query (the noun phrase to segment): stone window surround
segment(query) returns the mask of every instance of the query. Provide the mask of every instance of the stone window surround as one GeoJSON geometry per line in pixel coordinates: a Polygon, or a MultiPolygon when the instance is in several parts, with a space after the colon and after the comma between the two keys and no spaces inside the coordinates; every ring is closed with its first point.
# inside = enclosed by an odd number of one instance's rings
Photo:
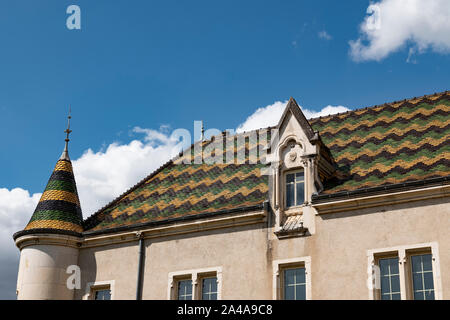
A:
{"type": "Polygon", "coordinates": [[[306,300],[312,300],[311,279],[311,256],[304,256],[306,257],[290,258],[292,259],[275,260],[272,262],[273,270],[273,300],[281,299],[282,295],[282,282],[280,273],[282,273],[283,269],[287,267],[305,267],[306,287],[306,300]]]}
{"type": "Polygon", "coordinates": [[[101,281],[91,282],[87,283],[86,288],[86,292],[83,296],[82,300],[93,300],[94,298],[93,294],[95,290],[99,289],[103,289],[107,287],[109,287],[109,288],[111,292],[111,300],[114,300],[115,289],[115,280],[111,280],[107,281],[101,281]]]}
{"type": "Polygon", "coordinates": [[[204,268],[187,270],[172,272],[168,273],[168,300],[173,300],[177,298],[176,285],[178,279],[182,280],[187,279],[192,279],[193,290],[192,292],[193,296],[193,300],[201,300],[201,288],[199,284],[199,280],[203,279],[201,278],[210,276],[214,274],[217,278],[217,300],[221,300],[222,282],[222,267],[213,267],[209,268],[204,268]]]}
{"type": "Polygon", "coordinates": [[[373,268],[376,264],[377,256],[389,255],[389,254],[398,256],[399,260],[399,264],[401,300],[407,300],[408,295],[407,284],[410,280],[408,276],[408,272],[406,268],[410,266],[409,257],[417,253],[428,252],[432,254],[432,261],[433,279],[435,300],[442,300],[442,288],[440,268],[438,242],[431,242],[429,243],[423,243],[411,245],[406,245],[384,248],[367,250],[368,264],[368,278],[367,283],[369,296],[369,300],[376,300],[376,289],[371,287],[373,283],[375,283],[373,268]]]}

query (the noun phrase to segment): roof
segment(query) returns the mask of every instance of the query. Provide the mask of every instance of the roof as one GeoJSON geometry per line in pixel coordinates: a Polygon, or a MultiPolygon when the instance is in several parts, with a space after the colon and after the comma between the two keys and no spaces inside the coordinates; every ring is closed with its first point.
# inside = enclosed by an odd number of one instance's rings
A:
{"type": "MultiPolygon", "coordinates": [[[[324,182],[323,194],[330,194],[404,182],[448,176],[450,172],[450,97],[448,92],[421,97],[309,120],[312,129],[319,132],[322,142],[328,147],[335,162],[336,172],[333,178],[324,182]]],[[[231,150],[234,160],[240,151],[244,151],[246,162],[242,164],[210,164],[204,159],[197,164],[183,164],[183,160],[188,159],[193,160],[193,152],[187,152],[170,161],[154,172],[106,206],[84,221],[84,228],[90,232],[99,232],[148,223],[170,221],[178,218],[198,216],[202,217],[209,213],[222,212],[259,205],[268,200],[268,178],[259,170],[266,166],[258,151],[270,137],[262,135],[269,128],[247,133],[251,137],[246,140],[245,148],[237,151],[235,142],[221,150],[212,151],[211,156],[223,157],[231,150]]],[[[194,144],[189,150],[193,151],[197,147],[207,150],[213,145],[214,140],[194,144]]],[[[224,142],[229,141],[229,137],[223,136],[224,142]]]]}
{"type": "Polygon", "coordinates": [[[208,148],[213,147],[214,140],[198,142],[174,160],[167,163],[85,221],[85,229],[92,231],[109,229],[151,222],[216,212],[262,205],[268,198],[268,178],[261,174],[261,168],[265,167],[259,156],[258,150],[267,144],[261,139],[270,139],[270,135],[263,135],[255,131],[255,137],[247,137],[245,147],[237,150],[235,136],[231,137],[235,143],[223,136],[225,149],[216,152],[208,153],[208,148]],[[227,150],[232,152],[233,163],[227,164],[207,164],[214,156],[225,157],[227,150]],[[209,157],[205,157],[196,164],[193,157],[195,148],[199,145],[209,157]],[[245,157],[246,161],[240,165],[236,160],[240,151],[245,157]],[[183,161],[189,157],[192,164],[184,164],[183,161]]]}
{"type": "Polygon", "coordinates": [[[37,206],[29,222],[24,230],[29,232],[36,231],[63,231],[79,233],[83,232],[82,221],[82,214],[71,162],[62,157],[57,162],[52,174],[37,206]]]}
{"type": "Polygon", "coordinates": [[[320,132],[320,136],[325,144],[329,148],[338,168],[338,173],[335,178],[325,183],[323,194],[329,194],[386,185],[446,176],[450,175],[450,96],[449,91],[437,94],[410,99],[352,111],[341,114],[318,118],[309,120],[313,128],[320,132]]]}

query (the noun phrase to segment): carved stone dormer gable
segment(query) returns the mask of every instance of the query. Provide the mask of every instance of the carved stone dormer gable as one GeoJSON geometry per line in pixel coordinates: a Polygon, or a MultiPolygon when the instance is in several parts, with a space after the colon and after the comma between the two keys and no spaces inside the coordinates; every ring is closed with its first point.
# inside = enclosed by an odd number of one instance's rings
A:
{"type": "Polygon", "coordinates": [[[314,233],[314,219],[311,204],[312,195],[319,193],[323,189],[322,181],[332,175],[334,171],[334,163],[330,151],[323,143],[318,132],[314,131],[295,100],[291,97],[279,121],[271,140],[270,152],[268,158],[271,164],[271,174],[269,179],[271,204],[276,216],[276,233],[280,238],[285,236],[282,231],[289,229],[289,235],[305,235],[314,233]],[[293,220],[296,215],[297,226],[301,226],[301,232],[292,232],[291,228],[286,228],[285,224],[293,220]]]}
{"type": "Polygon", "coordinates": [[[293,115],[303,130],[304,133],[307,137],[310,140],[314,138],[315,134],[311,126],[298,105],[294,98],[290,97],[290,98],[286,107],[278,123],[277,128],[281,128],[283,124],[287,119],[288,114],[289,115],[293,115]]]}

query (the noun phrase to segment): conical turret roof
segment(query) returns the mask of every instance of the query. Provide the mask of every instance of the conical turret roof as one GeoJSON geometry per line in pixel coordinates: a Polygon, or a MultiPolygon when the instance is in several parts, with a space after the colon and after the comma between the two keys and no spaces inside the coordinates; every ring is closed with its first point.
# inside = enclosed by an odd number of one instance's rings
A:
{"type": "Polygon", "coordinates": [[[57,162],[54,170],[50,178],[43,194],[25,230],[42,229],[52,229],[82,233],[83,230],[82,223],[82,214],[74,176],[71,161],[62,156],[57,162]]]}
{"type": "Polygon", "coordinates": [[[82,232],[83,228],[82,224],[83,218],[71,161],[69,157],[68,148],[70,129],[70,120],[71,118],[69,110],[68,122],[68,126],[65,132],[67,135],[65,141],[65,148],[60,158],[57,163],[38,204],[29,222],[23,231],[15,233],[14,238],[24,234],[28,234],[36,232],[62,233],[77,234],[82,232]]]}

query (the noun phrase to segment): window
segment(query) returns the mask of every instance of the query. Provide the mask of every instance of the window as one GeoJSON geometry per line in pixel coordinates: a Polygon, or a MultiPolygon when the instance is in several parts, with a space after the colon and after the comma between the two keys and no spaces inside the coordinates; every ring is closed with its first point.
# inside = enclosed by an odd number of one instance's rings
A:
{"type": "Polygon", "coordinates": [[[83,296],[82,300],[114,300],[114,293],[115,283],[114,279],[109,281],[104,281],[90,282],[86,284],[86,290],[83,296]]]}
{"type": "Polygon", "coordinates": [[[283,299],[286,300],[306,300],[306,279],[305,268],[291,268],[289,269],[285,269],[283,273],[284,273],[283,292],[284,292],[283,299]]]}
{"type": "Polygon", "coordinates": [[[434,286],[433,281],[432,258],[432,254],[424,254],[422,255],[415,255],[411,256],[411,261],[413,288],[413,296],[414,300],[434,300],[434,286]]]}
{"type": "Polygon", "coordinates": [[[187,300],[221,300],[221,291],[222,267],[216,267],[214,268],[210,268],[173,272],[169,273],[169,282],[168,299],[187,300]]]}
{"type": "Polygon", "coordinates": [[[286,174],[286,206],[287,208],[295,206],[301,206],[304,202],[304,175],[303,171],[299,172],[292,172],[286,174]]]}
{"type": "Polygon", "coordinates": [[[177,294],[178,300],[192,300],[192,280],[179,280],[178,283],[178,296],[177,294]]]}
{"type": "Polygon", "coordinates": [[[442,292],[440,278],[440,273],[438,251],[437,243],[414,245],[389,248],[368,251],[369,265],[369,299],[394,300],[427,300],[442,299],[442,292]]]}
{"type": "Polygon", "coordinates": [[[381,300],[401,300],[400,284],[399,263],[398,257],[393,258],[387,258],[379,260],[380,275],[381,295],[381,300]]]}
{"type": "Polygon", "coordinates": [[[108,289],[102,289],[94,290],[94,300],[111,300],[111,291],[108,287],[108,289]]]}
{"type": "Polygon", "coordinates": [[[273,299],[294,300],[307,300],[311,299],[311,261],[310,257],[300,257],[302,258],[297,258],[273,261],[273,299]]]}
{"type": "Polygon", "coordinates": [[[217,277],[210,277],[206,278],[202,278],[202,300],[217,300],[217,277]]]}

